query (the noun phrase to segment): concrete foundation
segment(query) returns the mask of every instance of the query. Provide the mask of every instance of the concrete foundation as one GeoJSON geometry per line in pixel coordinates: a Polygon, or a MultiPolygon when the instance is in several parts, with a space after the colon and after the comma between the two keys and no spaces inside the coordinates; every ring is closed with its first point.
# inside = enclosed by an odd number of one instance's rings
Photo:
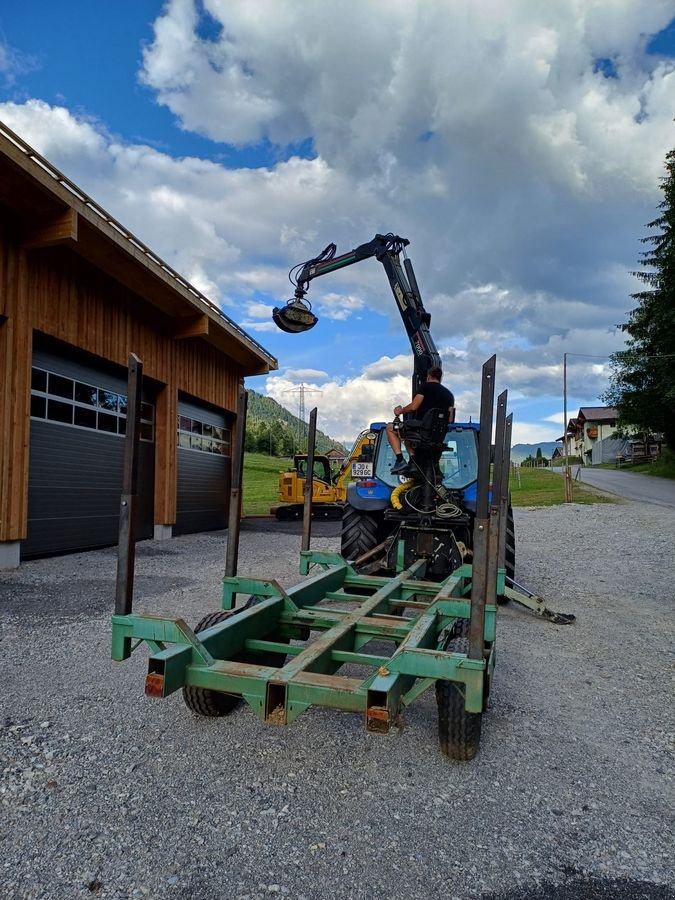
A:
{"type": "Polygon", "coordinates": [[[172,538],[172,525],[154,524],[154,540],[168,540],[172,538]]]}
{"type": "Polygon", "coordinates": [[[6,542],[0,542],[0,570],[5,569],[14,569],[19,567],[20,561],[20,541],[10,541],[6,542]]]}

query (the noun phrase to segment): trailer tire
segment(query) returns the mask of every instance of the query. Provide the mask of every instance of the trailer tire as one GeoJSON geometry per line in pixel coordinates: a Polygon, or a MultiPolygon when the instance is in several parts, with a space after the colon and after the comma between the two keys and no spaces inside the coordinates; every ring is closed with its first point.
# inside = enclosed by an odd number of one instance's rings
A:
{"type": "MultiPolygon", "coordinates": [[[[481,732],[482,714],[467,712],[465,708],[465,686],[459,682],[437,680],[436,685],[436,696],[438,711],[438,720],[439,740],[442,752],[454,761],[468,761],[474,758],[479,748],[481,732]]],[[[468,654],[469,648],[468,631],[468,620],[459,620],[444,648],[445,652],[454,652],[468,654]]]]}
{"type": "MultiPolygon", "coordinates": [[[[210,689],[185,685],[182,690],[185,703],[194,714],[206,717],[222,717],[230,713],[242,701],[239,696],[228,694],[210,689]]],[[[262,598],[252,595],[243,607],[233,610],[219,610],[205,616],[194,629],[196,634],[228,619],[233,615],[258,603],[262,598]]],[[[265,666],[282,666],[286,658],[272,653],[262,653],[255,657],[246,655],[238,657],[239,661],[253,662],[265,666]]]]}
{"type": "Polygon", "coordinates": [[[379,522],[373,515],[356,509],[347,503],[343,509],[341,537],[341,554],[345,559],[354,560],[376,547],[379,542],[379,522]]]}
{"type": "MultiPolygon", "coordinates": [[[[222,717],[230,713],[240,702],[241,698],[210,689],[185,685],[182,690],[185,703],[194,714],[205,717],[222,717]]],[[[232,616],[234,611],[219,610],[205,616],[197,625],[194,630],[196,634],[218,624],[232,616]]]]}
{"type": "MultiPolygon", "coordinates": [[[[507,522],[505,544],[505,573],[507,578],[515,579],[515,561],[516,557],[515,544],[515,527],[512,507],[509,503],[507,515],[507,522]]],[[[505,595],[497,595],[497,603],[501,605],[508,603],[510,598],[505,595]]]]}

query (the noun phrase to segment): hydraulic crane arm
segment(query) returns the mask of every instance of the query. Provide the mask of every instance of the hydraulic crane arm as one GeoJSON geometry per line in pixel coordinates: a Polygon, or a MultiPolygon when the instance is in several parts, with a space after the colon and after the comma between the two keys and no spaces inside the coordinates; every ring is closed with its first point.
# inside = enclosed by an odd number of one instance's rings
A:
{"type": "Polygon", "coordinates": [[[424,309],[411,261],[405,254],[405,247],[409,244],[408,240],[393,234],[382,235],[378,234],[369,242],[360,245],[348,253],[336,257],[336,244],[329,244],[319,256],[296,266],[289,272],[289,278],[295,286],[294,296],[285,307],[274,309],[273,316],[275,323],[283,330],[290,332],[304,331],[316,324],[317,319],[311,311],[311,306],[305,298],[311,281],[317,277],[374,257],[383,264],[414,355],[413,385],[412,392],[414,396],[424,382],[428,369],[432,366],[440,366],[440,358],[430,332],[430,314],[424,309]],[[401,265],[401,253],[404,257],[401,265]]]}

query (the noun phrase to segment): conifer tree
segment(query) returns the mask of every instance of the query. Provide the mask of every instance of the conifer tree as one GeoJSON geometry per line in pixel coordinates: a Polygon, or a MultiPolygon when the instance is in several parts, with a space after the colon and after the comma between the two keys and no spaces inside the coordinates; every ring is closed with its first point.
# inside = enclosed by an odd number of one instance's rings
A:
{"type": "Polygon", "coordinates": [[[644,432],[662,432],[671,451],[675,448],[675,150],[670,150],[665,159],[666,174],[661,180],[663,198],[658,207],[660,215],[646,226],[653,232],[640,239],[649,248],[641,254],[642,270],[632,273],[642,282],[643,288],[631,296],[638,303],[620,329],[628,335],[626,349],[613,354],[611,360],[613,371],[612,385],[604,396],[605,401],[618,408],[620,425],[634,425],[644,432]]]}

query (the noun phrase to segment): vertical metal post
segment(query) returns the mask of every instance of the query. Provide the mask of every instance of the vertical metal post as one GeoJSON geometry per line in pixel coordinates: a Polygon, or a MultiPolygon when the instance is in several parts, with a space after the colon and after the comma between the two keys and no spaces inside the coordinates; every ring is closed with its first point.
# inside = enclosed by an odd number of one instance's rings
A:
{"type": "Polygon", "coordinates": [[[120,506],[115,611],[115,615],[127,615],[132,612],[133,602],[137,508],[141,406],[143,378],[143,364],[135,354],[130,353],[128,363],[127,410],[122,492],[120,506]]]}
{"type": "Polygon", "coordinates": [[[226,554],[225,575],[233,577],[237,574],[242,498],[243,466],[248,394],[242,383],[239,390],[237,409],[237,416],[231,481],[230,500],[228,520],[228,533],[226,554]]]}
{"type": "Polygon", "coordinates": [[[301,550],[306,551],[310,550],[313,482],[316,433],[317,409],[315,406],[310,413],[308,434],[307,467],[304,489],[303,524],[302,543],[301,550]]]}
{"type": "Polygon", "coordinates": [[[571,469],[569,463],[569,447],[567,409],[567,352],[565,352],[563,362],[563,381],[564,423],[563,442],[565,450],[564,496],[564,502],[571,503],[573,498],[572,489],[571,469]]]}
{"type": "Polygon", "coordinates": [[[497,401],[494,462],[492,480],[492,492],[489,507],[489,515],[490,521],[489,530],[488,559],[486,581],[486,599],[496,596],[497,578],[497,573],[499,562],[499,540],[502,518],[506,516],[506,511],[502,509],[502,496],[504,482],[508,483],[508,473],[504,471],[504,447],[506,427],[506,407],[508,394],[506,390],[499,395],[497,401]]]}
{"type": "Polygon", "coordinates": [[[500,495],[500,516],[498,546],[498,568],[505,568],[505,557],[508,508],[509,504],[509,489],[510,459],[513,415],[509,414],[506,419],[505,426],[502,465],[503,476],[500,495]]]}
{"type": "Polygon", "coordinates": [[[474,521],[471,605],[469,633],[469,656],[473,659],[482,659],[484,648],[484,626],[487,585],[489,521],[488,509],[490,470],[491,442],[496,362],[496,356],[492,356],[482,367],[482,376],[479,445],[478,450],[478,470],[476,512],[474,521]]]}

